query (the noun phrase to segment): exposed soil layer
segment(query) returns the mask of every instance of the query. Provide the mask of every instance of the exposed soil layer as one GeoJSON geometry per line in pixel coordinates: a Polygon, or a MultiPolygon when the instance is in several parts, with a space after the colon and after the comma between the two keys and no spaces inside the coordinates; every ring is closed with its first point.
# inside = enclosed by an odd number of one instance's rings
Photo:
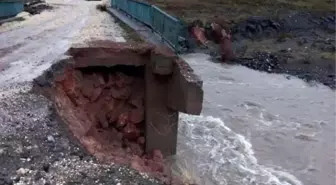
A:
{"type": "Polygon", "coordinates": [[[128,166],[138,171],[143,172],[165,184],[182,184],[178,178],[172,175],[171,170],[172,161],[168,162],[164,160],[176,154],[178,114],[179,111],[189,114],[200,114],[202,107],[203,95],[202,82],[193,72],[189,65],[184,61],[178,58],[171,51],[160,48],[155,48],[146,44],[135,45],[127,43],[117,43],[106,40],[94,40],[89,42],[72,45],[67,52],[65,57],[61,59],[42,75],[34,80],[37,87],[42,88],[42,92],[54,102],[58,114],[67,125],[73,134],[87,151],[100,161],[106,163],[115,163],[128,166]]]}
{"type": "Polygon", "coordinates": [[[114,163],[126,165],[141,172],[145,172],[165,184],[182,184],[179,180],[171,174],[171,161],[167,163],[164,158],[176,154],[178,111],[193,114],[199,114],[201,110],[203,92],[201,88],[202,83],[189,66],[170,52],[165,53],[158,48],[154,48],[148,45],[137,45],[117,43],[109,41],[92,41],[92,42],[73,45],[68,51],[68,55],[55,64],[35,81],[37,86],[42,88],[46,95],[54,102],[58,114],[67,125],[74,135],[89,153],[93,155],[101,162],[114,163]]]}
{"type": "MultiPolygon", "coordinates": [[[[169,169],[165,167],[163,156],[159,150],[155,150],[151,153],[145,155],[144,148],[145,143],[144,130],[144,67],[121,66],[119,65],[114,67],[92,67],[75,69],[71,68],[64,69],[64,74],[60,75],[55,75],[59,72],[54,71],[54,86],[52,89],[47,89],[48,93],[55,102],[59,114],[68,125],[74,135],[86,149],[89,153],[95,156],[99,161],[127,165],[141,172],[145,172],[167,184],[172,184],[169,169]]],[[[40,83],[41,78],[37,80],[40,83]]]]}
{"type": "Polygon", "coordinates": [[[111,163],[107,165],[98,161],[85,150],[69,130],[67,125],[63,123],[59,116],[57,115],[52,102],[40,95],[40,92],[28,92],[24,89],[28,88],[21,84],[19,90],[9,90],[1,91],[0,104],[0,185],[37,185],[58,184],[71,185],[75,184],[88,185],[99,184],[108,185],[121,183],[133,185],[140,184],[156,185],[161,184],[156,181],[138,173],[136,171],[129,168],[111,163]]]}

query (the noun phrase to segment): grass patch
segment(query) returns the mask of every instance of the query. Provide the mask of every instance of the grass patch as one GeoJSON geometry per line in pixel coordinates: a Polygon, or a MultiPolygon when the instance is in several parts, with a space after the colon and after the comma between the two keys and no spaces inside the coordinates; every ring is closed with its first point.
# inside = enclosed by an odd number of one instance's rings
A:
{"type": "Polygon", "coordinates": [[[333,52],[321,52],[320,55],[321,59],[331,60],[335,61],[336,57],[335,52],[331,53],[333,52]]]}

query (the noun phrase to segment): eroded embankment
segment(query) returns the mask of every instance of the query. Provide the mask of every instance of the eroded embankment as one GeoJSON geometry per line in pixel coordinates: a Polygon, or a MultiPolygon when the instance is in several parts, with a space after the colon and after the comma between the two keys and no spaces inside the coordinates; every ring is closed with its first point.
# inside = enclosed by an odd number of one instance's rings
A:
{"type": "Polygon", "coordinates": [[[334,37],[335,29],[335,15],[326,13],[322,14],[303,12],[297,12],[293,13],[282,14],[276,17],[251,17],[234,25],[230,29],[228,21],[223,18],[212,22],[206,21],[204,25],[201,21],[196,21],[191,25],[193,34],[200,44],[206,47],[204,52],[213,54],[217,57],[219,53],[223,61],[235,64],[239,64],[253,69],[270,73],[275,73],[288,74],[302,79],[309,82],[316,81],[334,89],[335,85],[335,41],[334,37]],[[221,29],[225,29],[231,42],[221,42],[218,47],[218,42],[223,37],[220,32],[221,29]],[[226,57],[228,51],[233,51],[235,57],[226,57]],[[214,22],[216,22],[218,27],[213,27],[214,22]]]}
{"type": "MultiPolygon", "coordinates": [[[[89,153],[93,154],[98,160],[106,162],[114,162],[120,164],[125,164],[144,172],[155,172],[158,178],[164,171],[163,157],[159,150],[152,153],[156,155],[144,155],[144,146],[145,142],[144,133],[144,67],[124,66],[119,65],[112,67],[89,67],[76,69],[68,66],[63,68],[65,73],[61,72],[53,77],[54,83],[52,88],[46,90],[55,103],[59,115],[68,125],[72,132],[89,153]]],[[[73,59],[67,59],[62,62],[68,62],[73,59]]],[[[53,71],[56,73],[60,71],[53,71]]]]}
{"type": "MultiPolygon", "coordinates": [[[[146,65],[150,60],[144,56],[149,56],[152,51],[152,47],[146,46],[135,47],[125,44],[113,44],[112,48],[96,50],[94,56],[86,55],[91,52],[89,47],[80,50],[72,49],[68,50],[69,55],[55,64],[41,76],[35,80],[38,87],[42,87],[47,96],[54,101],[57,112],[70,129],[74,135],[86,149],[90,153],[103,162],[111,162],[119,164],[127,165],[141,172],[147,173],[167,184],[179,184],[178,180],[172,177],[171,173],[164,160],[164,155],[172,154],[176,151],[177,125],[177,119],[173,118],[175,122],[170,122],[166,125],[162,124],[164,127],[157,127],[158,131],[165,129],[170,126],[167,132],[173,132],[168,136],[160,136],[166,138],[167,142],[159,139],[146,127],[145,114],[150,120],[150,114],[146,114],[146,110],[156,108],[160,103],[155,103],[155,107],[145,106],[146,88],[159,89],[167,85],[165,82],[173,76],[171,75],[163,75],[156,81],[161,83],[148,83],[148,76],[153,76],[152,71],[148,72],[146,65]],[[154,148],[159,143],[172,145],[165,148],[154,148]],[[158,139],[150,144],[145,140],[148,139],[158,139]],[[108,52],[109,57],[105,58],[108,52]],[[110,55],[110,50],[114,53],[110,55]]],[[[201,111],[194,107],[197,102],[193,104],[192,111],[201,111]]],[[[155,69],[164,73],[165,69],[155,69]]],[[[156,121],[160,121],[161,118],[152,118],[156,121]]],[[[161,126],[158,122],[152,125],[161,126]]],[[[162,100],[165,108],[166,101],[162,100]]],[[[165,111],[168,113],[173,111],[165,111]]]]}

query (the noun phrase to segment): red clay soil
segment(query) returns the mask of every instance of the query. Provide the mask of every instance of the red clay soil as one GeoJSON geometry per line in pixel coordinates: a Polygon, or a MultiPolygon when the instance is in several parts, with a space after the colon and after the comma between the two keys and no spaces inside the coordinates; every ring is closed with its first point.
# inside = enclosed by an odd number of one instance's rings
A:
{"type": "Polygon", "coordinates": [[[225,61],[233,59],[234,57],[233,49],[232,48],[231,35],[228,29],[224,28],[226,27],[220,25],[220,23],[212,22],[211,24],[211,28],[206,31],[205,28],[204,29],[200,23],[199,25],[197,21],[196,21],[191,29],[191,33],[194,37],[198,43],[206,47],[210,47],[210,41],[212,42],[220,45],[219,50],[221,57],[222,61],[225,62],[225,61]]]}
{"type": "Polygon", "coordinates": [[[98,160],[106,162],[114,162],[118,164],[126,164],[139,171],[148,173],[165,183],[171,184],[171,179],[169,176],[169,170],[165,166],[163,156],[159,150],[155,150],[150,154],[144,154],[144,146],[145,142],[144,133],[144,79],[140,76],[129,76],[121,72],[114,71],[110,72],[97,70],[88,72],[75,69],[67,69],[64,75],[57,78],[55,84],[56,90],[54,96],[59,113],[66,122],[73,133],[90,153],[94,155],[98,160]]]}
{"type": "Polygon", "coordinates": [[[174,125],[174,129],[170,129],[169,135],[162,136],[155,132],[146,122],[158,124],[158,128],[166,128],[166,117],[155,116],[154,111],[164,115],[172,112],[176,113],[179,111],[191,114],[199,114],[201,110],[203,97],[202,83],[187,63],[179,59],[174,55],[170,55],[164,52],[160,52],[148,45],[140,45],[124,44],[102,41],[95,41],[73,46],[68,51],[69,56],[52,66],[50,71],[35,80],[38,85],[45,88],[49,97],[55,102],[57,112],[86,150],[100,161],[106,163],[115,163],[129,166],[140,172],[144,172],[165,184],[172,184],[177,185],[182,184],[178,179],[172,176],[170,165],[166,163],[164,158],[175,154],[177,134],[177,116],[168,123],[174,125]]]}

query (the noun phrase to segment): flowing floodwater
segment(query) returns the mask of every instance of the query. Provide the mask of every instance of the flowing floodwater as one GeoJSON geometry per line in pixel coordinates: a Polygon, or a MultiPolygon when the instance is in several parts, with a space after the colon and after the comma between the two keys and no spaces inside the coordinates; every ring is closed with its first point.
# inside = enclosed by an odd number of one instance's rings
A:
{"type": "Polygon", "coordinates": [[[333,185],[335,181],[335,92],[325,86],[314,84],[308,84],[296,78],[275,74],[269,74],[252,70],[241,66],[236,66],[214,63],[209,60],[209,56],[202,54],[191,54],[182,56],[201,77],[204,82],[204,96],[203,111],[201,116],[180,115],[178,154],[179,158],[189,171],[195,172],[203,184],[244,185],[267,185],[333,185]]]}

